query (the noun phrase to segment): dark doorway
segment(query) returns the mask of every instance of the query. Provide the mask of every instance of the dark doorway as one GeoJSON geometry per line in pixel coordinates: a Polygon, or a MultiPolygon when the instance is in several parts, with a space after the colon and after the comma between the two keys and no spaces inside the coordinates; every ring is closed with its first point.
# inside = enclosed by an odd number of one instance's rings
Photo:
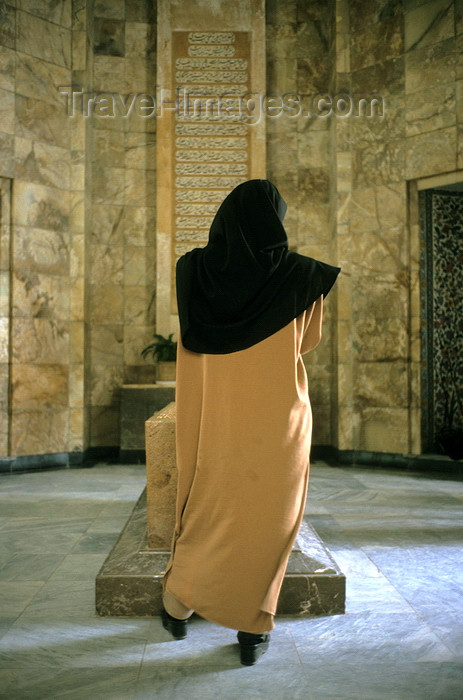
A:
{"type": "Polygon", "coordinates": [[[422,431],[424,451],[445,453],[455,458],[461,458],[463,426],[463,182],[457,185],[420,191],[421,268],[422,348],[422,431]],[[452,436],[457,445],[452,445],[452,436]]]}

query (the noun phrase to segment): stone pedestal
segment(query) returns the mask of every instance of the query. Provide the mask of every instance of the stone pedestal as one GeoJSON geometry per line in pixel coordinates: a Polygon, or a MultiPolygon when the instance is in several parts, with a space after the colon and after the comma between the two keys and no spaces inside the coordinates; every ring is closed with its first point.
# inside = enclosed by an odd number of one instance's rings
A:
{"type": "Polygon", "coordinates": [[[175,387],[156,384],[126,384],[121,387],[120,422],[120,459],[129,461],[135,458],[139,458],[144,462],[145,452],[145,421],[162,408],[175,399],[175,387]]]}
{"type": "MultiPolygon", "coordinates": [[[[170,404],[146,422],[147,487],[141,496],[118,541],[106,560],[96,579],[96,608],[99,615],[159,615],[162,608],[162,578],[169,558],[175,518],[175,507],[177,475],[175,457],[175,403],[170,404]]],[[[282,614],[309,615],[327,615],[344,613],[345,604],[345,577],[310,524],[304,521],[302,525],[290,556],[279,600],[277,613],[282,614]]]]}

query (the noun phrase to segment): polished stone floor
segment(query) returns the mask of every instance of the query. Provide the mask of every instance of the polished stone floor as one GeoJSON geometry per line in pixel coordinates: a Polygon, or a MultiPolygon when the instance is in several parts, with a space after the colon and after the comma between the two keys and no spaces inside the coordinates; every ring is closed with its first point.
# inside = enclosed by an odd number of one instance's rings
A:
{"type": "Polygon", "coordinates": [[[94,613],[94,579],[144,487],[144,468],[139,465],[99,464],[93,468],[4,475],[0,476],[0,697],[10,700],[52,698],[96,700],[206,699],[223,700],[370,700],[461,700],[463,691],[463,482],[444,477],[352,467],[336,468],[319,463],[313,464],[307,512],[312,523],[347,576],[347,614],[313,618],[278,618],[269,652],[253,667],[240,667],[234,632],[194,618],[186,641],[173,641],[156,618],[97,618],[94,613]]]}

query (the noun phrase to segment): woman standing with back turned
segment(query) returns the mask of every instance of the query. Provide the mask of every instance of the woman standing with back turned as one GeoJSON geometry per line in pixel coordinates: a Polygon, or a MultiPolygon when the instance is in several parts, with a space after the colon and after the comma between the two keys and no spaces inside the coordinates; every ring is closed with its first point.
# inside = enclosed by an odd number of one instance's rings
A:
{"type": "Polygon", "coordinates": [[[288,559],[303,515],[308,479],[312,421],[306,373],[301,355],[316,347],[321,337],[322,303],[335,281],[340,269],[288,250],[288,240],[282,222],[287,206],[276,188],[268,180],[251,180],[236,187],[221,204],[211,226],[208,245],[194,250],[181,257],[177,265],[177,294],[180,324],[177,365],[177,446],[178,486],[176,524],[171,558],[164,579],[163,625],[178,639],[186,637],[188,617],[195,611],[205,619],[237,630],[242,664],[252,665],[267,648],[278,598],[288,559]]]}

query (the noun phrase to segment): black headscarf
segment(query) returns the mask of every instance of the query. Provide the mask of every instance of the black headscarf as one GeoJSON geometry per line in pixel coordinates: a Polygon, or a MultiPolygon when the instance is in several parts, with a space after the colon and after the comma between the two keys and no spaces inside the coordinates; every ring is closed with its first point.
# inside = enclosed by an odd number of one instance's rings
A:
{"type": "Polygon", "coordinates": [[[263,340],[282,328],[298,316],[322,295],[327,296],[341,269],[288,250],[288,239],[282,223],[286,210],[286,204],[274,185],[268,181],[256,179],[241,183],[228,195],[220,206],[211,225],[207,247],[191,250],[179,259],[176,268],[177,296],[182,342],[185,348],[198,353],[223,354],[246,349],[263,340]]]}

